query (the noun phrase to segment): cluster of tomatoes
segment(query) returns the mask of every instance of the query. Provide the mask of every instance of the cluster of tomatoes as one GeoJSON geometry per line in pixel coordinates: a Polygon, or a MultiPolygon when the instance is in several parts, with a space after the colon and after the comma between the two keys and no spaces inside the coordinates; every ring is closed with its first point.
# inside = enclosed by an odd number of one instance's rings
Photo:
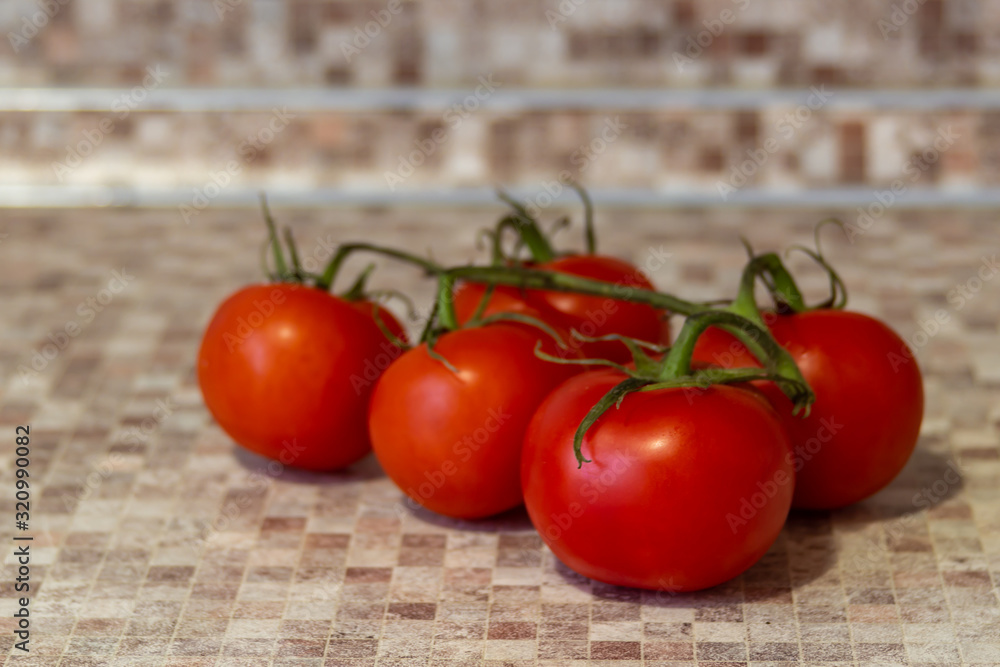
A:
{"type": "Polygon", "coordinates": [[[238,445],[284,464],[314,470],[336,470],[354,463],[371,450],[411,506],[472,521],[524,505],[543,540],[564,564],[587,576],[613,584],[671,591],[697,590],[729,580],[755,563],[775,541],[791,507],[828,510],[860,501],[885,487],[903,467],[917,442],[923,411],[922,379],[916,361],[901,338],[876,318],[844,310],[844,286],[819,253],[807,250],[831,275],[831,299],[808,307],[777,254],[752,255],[733,301],[697,304],[655,291],[647,276],[630,263],[595,253],[591,206],[585,195],[587,252],[558,255],[532,215],[519,204],[495,228],[492,265],[445,268],[404,252],[360,243],[341,246],[322,276],[303,271],[289,233],[283,246],[270,218],[271,283],[242,288],[222,303],[207,328],[199,354],[198,375],[207,408],[238,445]],[[439,281],[438,295],[419,340],[412,345],[397,318],[364,292],[364,275],[347,293],[337,296],[329,290],[345,258],[356,251],[377,252],[420,265],[439,281]],[[759,280],[769,287],[775,302],[771,310],[759,311],[753,291],[759,280]],[[686,316],[679,334],[672,338],[667,317],[686,316]],[[517,250],[505,253],[503,239],[513,232],[517,250]]]}

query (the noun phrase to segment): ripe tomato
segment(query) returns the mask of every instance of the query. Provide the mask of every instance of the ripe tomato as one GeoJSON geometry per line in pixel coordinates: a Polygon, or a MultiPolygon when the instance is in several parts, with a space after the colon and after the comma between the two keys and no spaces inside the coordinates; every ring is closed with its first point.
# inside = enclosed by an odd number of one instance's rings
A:
{"type": "Polygon", "coordinates": [[[533,354],[540,333],[528,326],[499,323],[482,327],[457,330],[441,336],[433,349],[457,369],[457,374],[429,354],[425,343],[406,352],[385,372],[374,390],[369,411],[369,427],[373,449],[385,472],[413,502],[446,516],[469,519],[485,517],[519,506],[522,501],[519,473],[521,445],[527,423],[546,394],[564,379],[577,372],[579,367],[562,365],[541,360],[533,354]]]}
{"type": "Polygon", "coordinates": [[[370,316],[348,302],[317,289],[292,283],[248,286],[227,298],[215,313],[202,340],[198,362],[198,380],[207,407],[221,427],[242,447],[287,465],[314,470],[335,470],[357,461],[370,450],[365,415],[368,400],[379,373],[400,350],[388,341],[370,316]]]}
{"type": "MultiPolygon", "coordinates": [[[[498,312],[537,312],[546,322],[568,329],[575,329],[586,336],[595,337],[618,334],[649,342],[668,344],[670,340],[669,323],[665,317],[665,312],[649,306],[605,297],[566,292],[543,290],[524,290],[507,286],[498,286],[494,290],[484,314],[489,315],[498,312]]],[[[530,266],[538,269],[564,273],[625,286],[651,290],[655,288],[641,270],[629,263],[612,257],[596,255],[571,255],[557,258],[551,261],[530,266]]],[[[455,293],[455,308],[460,323],[466,322],[475,311],[485,291],[482,285],[464,284],[455,293]]],[[[623,364],[632,358],[622,343],[612,341],[579,344],[583,356],[610,359],[623,364]]]]}
{"type": "MultiPolygon", "coordinates": [[[[797,480],[793,505],[798,508],[827,509],[842,507],[867,498],[889,484],[906,464],[918,439],[923,412],[923,389],[920,369],[904,341],[883,323],[863,314],[837,310],[819,310],[787,315],[767,315],[770,329],[776,341],[788,350],[817,397],[807,418],[792,416],[790,402],[772,382],[756,383],[780,413],[795,449],[797,480]]],[[[755,358],[730,333],[710,328],[699,340],[694,357],[726,367],[759,366],[755,358]]]]}
{"type": "Polygon", "coordinates": [[[364,313],[374,321],[377,316],[387,330],[401,342],[405,343],[408,341],[405,329],[395,316],[386,308],[371,301],[365,300],[358,300],[349,302],[354,308],[364,313]]]}
{"type": "Polygon", "coordinates": [[[544,541],[562,562],[581,574],[610,584],[680,592],[703,589],[735,577],[756,562],[777,538],[789,510],[794,483],[790,445],[775,410],[758,393],[733,386],[713,386],[705,390],[663,389],[628,394],[617,410],[613,406],[592,425],[584,439],[581,452],[592,461],[579,468],[573,452],[573,434],[590,409],[626,376],[608,369],[576,375],[551,393],[535,414],[526,434],[522,459],[522,481],[528,513],[544,541]]]}
{"type": "MultiPolygon", "coordinates": [[[[551,322],[554,318],[552,313],[542,313],[536,308],[528,303],[528,292],[515,287],[496,285],[486,305],[480,315],[486,317],[502,313],[515,313],[528,315],[542,319],[547,322],[551,322]]],[[[463,325],[469,321],[476,312],[486,292],[486,286],[479,283],[465,282],[458,285],[454,293],[454,307],[458,322],[463,325]]]]}

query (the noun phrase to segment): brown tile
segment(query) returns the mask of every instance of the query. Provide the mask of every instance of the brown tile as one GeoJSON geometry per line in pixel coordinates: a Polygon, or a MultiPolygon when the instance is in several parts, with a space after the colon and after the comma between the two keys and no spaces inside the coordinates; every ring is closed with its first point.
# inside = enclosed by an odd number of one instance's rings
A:
{"type": "Polygon", "coordinates": [[[328,533],[306,533],[303,549],[347,549],[350,543],[350,534],[328,533]]]}
{"type": "Polygon", "coordinates": [[[446,535],[412,534],[404,534],[402,537],[402,548],[409,548],[445,549],[446,545],[446,535]]]}
{"type": "Polygon", "coordinates": [[[865,180],[865,126],[859,122],[846,122],[840,128],[840,174],[841,182],[848,183],[859,183],[865,180]]]}
{"type": "Polygon", "coordinates": [[[985,571],[965,571],[961,572],[944,572],[942,575],[946,585],[958,587],[985,588],[991,588],[992,585],[989,573],[985,571]]]}
{"type": "Polygon", "coordinates": [[[434,620],[437,609],[437,605],[433,603],[393,603],[388,606],[387,617],[411,620],[434,620]]]}
{"type": "Polygon", "coordinates": [[[351,567],[346,570],[344,579],[344,583],[374,583],[389,582],[392,577],[392,568],[356,567],[351,567]]]}
{"type": "Polygon", "coordinates": [[[592,641],[590,644],[590,656],[592,660],[637,660],[641,659],[641,646],[639,642],[616,641],[592,641]]]}
{"type": "Polygon", "coordinates": [[[521,639],[535,639],[537,634],[537,627],[535,623],[519,622],[491,622],[488,631],[487,639],[506,639],[510,640],[521,639]]]}

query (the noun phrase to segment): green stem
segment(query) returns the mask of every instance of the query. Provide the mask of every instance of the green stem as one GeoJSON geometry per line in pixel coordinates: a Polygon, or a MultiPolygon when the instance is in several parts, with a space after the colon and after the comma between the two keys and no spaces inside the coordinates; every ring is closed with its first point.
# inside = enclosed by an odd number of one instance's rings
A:
{"type": "Polygon", "coordinates": [[[302,267],[292,232],[290,228],[286,227],[284,231],[285,240],[288,247],[293,271],[292,274],[298,282],[302,281],[304,276],[302,267]]]}
{"type": "Polygon", "coordinates": [[[577,193],[581,198],[584,208],[584,214],[585,245],[587,253],[591,255],[596,254],[596,237],[593,220],[593,204],[588,194],[584,188],[574,181],[569,184],[577,193]]]}
{"type": "Polygon", "coordinates": [[[712,309],[710,305],[687,301],[668,294],[580,277],[575,275],[520,267],[489,267],[467,266],[450,269],[445,273],[451,278],[519,287],[525,289],[541,289],[554,291],[575,292],[596,296],[603,296],[614,299],[646,304],[680,314],[689,315],[712,309]]]}
{"type": "Polygon", "coordinates": [[[402,251],[367,243],[341,244],[327,265],[322,275],[317,282],[316,287],[325,290],[329,290],[333,284],[343,263],[351,253],[362,250],[402,260],[421,267],[431,274],[437,274],[443,272],[444,268],[430,260],[402,251]]]}
{"type": "Polygon", "coordinates": [[[368,279],[377,266],[373,263],[369,263],[359,275],[355,282],[347,291],[340,295],[344,299],[351,302],[360,301],[366,298],[366,285],[368,279]]]}
{"type": "Polygon", "coordinates": [[[265,195],[261,193],[260,198],[261,204],[267,227],[271,246],[274,256],[276,273],[279,279],[286,279],[288,271],[275,223],[269,209],[265,195]]]}
{"type": "Polygon", "coordinates": [[[555,257],[555,253],[547,238],[541,231],[537,223],[523,205],[504,191],[498,189],[498,196],[515,210],[516,215],[504,218],[498,226],[498,234],[503,226],[512,224],[531,253],[534,261],[540,263],[551,261],[555,257]]]}
{"type": "Polygon", "coordinates": [[[728,309],[762,326],[764,325],[756,302],[755,291],[756,280],[766,273],[772,280],[775,298],[795,312],[801,312],[807,309],[800,291],[793,278],[776,253],[767,253],[754,257],[744,268],[737,296],[728,309]]]}
{"type": "Polygon", "coordinates": [[[436,302],[436,307],[438,318],[442,326],[450,331],[459,328],[454,303],[454,294],[456,278],[451,271],[446,271],[439,274],[438,285],[438,292],[436,302]]]}
{"type": "Polygon", "coordinates": [[[730,311],[717,310],[695,314],[687,318],[675,343],[666,357],[660,371],[658,381],[669,381],[691,375],[691,359],[697,340],[705,330],[712,326],[723,326],[730,331],[755,354],[767,373],[782,378],[778,383],[784,393],[798,406],[804,407],[813,399],[806,381],[789,353],[777,343],[764,326],[730,311]]]}
{"type": "Polygon", "coordinates": [[[574,435],[574,453],[579,466],[588,461],[582,454],[583,441],[587,432],[607,410],[614,406],[619,406],[629,392],[671,388],[692,387],[706,388],[714,384],[740,382],[762,379],[774,381],[793,403],[793,415],[809,407],[815,397],[790,355],[763,329],[753,322],[737,314],[723,310],[714,310],[689,315],[676,341],[653,378],[626,369],[628,377],[605,394],[591,409],[579,425],[574,435]],[[745,368],[733,369],[713,368],[691,371],[691,358],[698,337],[710,326],[719,326],[734,329],[739,339],[746,344],[754,343],[762,351],[759,357],[764,369],[745,368]]]}

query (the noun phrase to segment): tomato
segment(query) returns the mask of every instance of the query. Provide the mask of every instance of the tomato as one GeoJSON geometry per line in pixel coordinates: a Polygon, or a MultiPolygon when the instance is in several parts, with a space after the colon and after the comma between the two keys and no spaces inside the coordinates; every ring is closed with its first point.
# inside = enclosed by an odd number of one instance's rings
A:
{"type": "MultiPolygon", "coordinates": [[[[617,334],[649,342],[666,344],[670,343],[670,331],[665,312],[648,305],[576,293],[545,290],[524,290],[507,286],[498,286],[494,290],[484,315],[500,312],[536,312],[546,322],[568,329],[575,329],[589,338],[617,334]]],[[[655,288],[646,276],[632,264],[615,258],[597,255],[569,255],[530,267],[564,273],[620,285],[651,290],[655,288]]],[[[456,315],[463,324],[472,316],[485,291],[482,285],[463,284],[455,293],[456,315]]],[[[630,352],[618,341],[602,341],[580,344],[583,356],[609,359],[622,363],[631,359],[630,352]]]]}
{"type": "Polygon", "coordinates": [[[521,472],[525,501],[531,520],[550,549],[568,567],[591,578],[615,585],[680,592],[706,588],[733,578],[755,563],[777,538],[789,510],[794,484],[793,457],[778,415],[760,394],[737,387],[716,385],[704,390],[676,388],[629,393],[616,410],[613,406],[592,425],[583,439],[582,452],[591,461],[579,467],[573,451],[574,432],[592,407],[626,376],[618,371],[605,369],[574,376],[551,393],[532,419],[525,438],[521,472]]]}
{"type": "MultiPolygon", "coordinates": [[[[841,507],[863,500],[888,485],[906,464],[918,440],[923,413],[923,389],[920,369],[904,341],[883,323],[863,314],[837,310],[816,310],[796,314],[766,316],[773,336],[792,356],[817,397],[807,418],[791,415],[791,403],[772,382],[756,383],[778,410],[795,446],[797,481],[793,506],[803,509],[829,509],[841,507]]],[[[728,367],[759,366],[755,358],[733,336],[721,330],[709,329],[698,342],[694,357],[728,367]]]]}
{"type": "Polygon", "coordinates": [[[399,341],[405,343],[408,341],[405,329],[392,312],[383,306],[367,300],[358,300],[349,302],[354,308],[364,313],[374,321],[377,317],[389,332],[399,341]]]}
{"type": "Polygon", "coordinates": [[[198,379],[207,408],[225,432],[244,448],[287,465],[314,470],[336,470],[361,459],[370,449],[365,414],[371,391],[381,369],[400,351],[388,341],[370,316],[354,305],[318,289],[292,284],[270,284],[245,287],[227,298],[214,314],[203,337],[198,360],[198,379]]]}
{"type": "MultiPolygon", "coordinates": [[[[526,291],[510,286],[496,285],[489,299],[481,314],[482,318],[502,313],[515,313],[527,315],[541,319],[547,323],[557,319],[553,313],[543,313],[528,303],[528,295],[526,291]]],[[[486,286],[481,283],[459,283],[454,293],[454,306],[457,319],[460,324],[466,324],[477,311],[486,292],[486,286]]]]}
{"type": "Polygon", "coordinates": [[[533,354],[540,333],[530,327],[514,324],[498,323],[477,328],[461,329],[442,335],[433,350],[453,365],[457,373],[429,354],[425,343],[410,350],[393,363],[377,383],[369,410],[369,426],[374,452],[386,473],[412,501],[442,515],[470,519],[490,516],[522,504],[519,473],[521,445],[528,420],[549,391],[580,368],[543,361],[533,354]]]}

